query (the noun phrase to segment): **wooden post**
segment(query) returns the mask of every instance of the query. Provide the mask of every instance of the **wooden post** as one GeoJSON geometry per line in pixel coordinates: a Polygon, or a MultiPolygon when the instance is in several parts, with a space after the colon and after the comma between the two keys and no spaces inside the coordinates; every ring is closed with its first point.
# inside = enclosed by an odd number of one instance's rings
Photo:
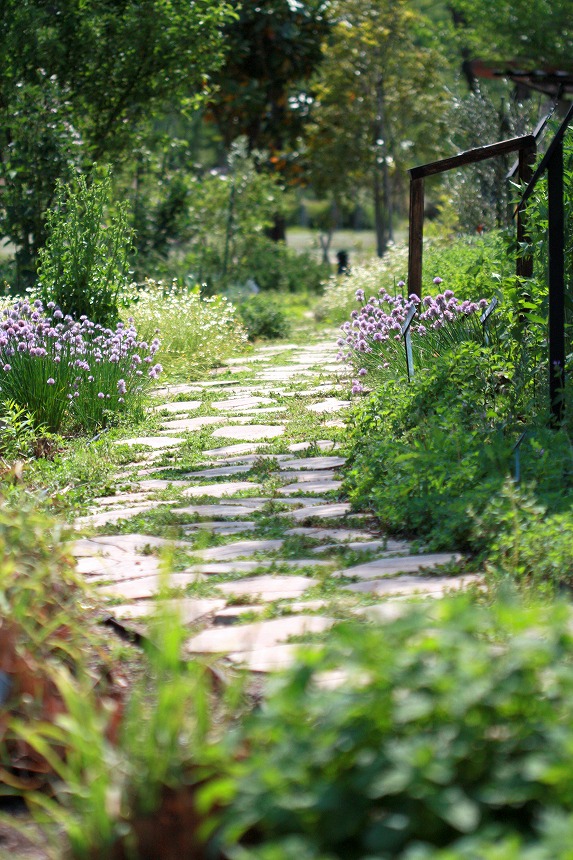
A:
{"type": "Polygon", "coordinates": [[[408,286],[408,294],[414,294],[421,298],[422,278],[423,238],[424,206],[424,178],[411,179],[410,186],[409,234],[408,286]]]}
{"type": "MultiPolygon", "coordinates": [[[[535,147],[527,147],[519,150],[518,171],[518,178],[522,183],[527,184],[531,180],[532,174],[532,165],[535,158],[536,151],[535,147]]],[[[520,255],[518,250],[516,262],[516,275],[525,278],[531,278],[533,273],[533,259],[531,254],[524,256],[520,255]]],[[[523,221],[523,208],[520,204],[517,209],[517,239],[518,249],[527,239],[526,230],[523,221]]]]}
{"type": "Polygon", "coordinates": [[[564,328],[565,306],[564,275],[564,212],[563,189],[563,141],[559,140],[548,163],[548,203],[549,225],[548,231],[549,261],[549,368],[550,402],[553,424],[558,425],[562,422],[564,413],[565,361],[565,343],[564,328]]]}

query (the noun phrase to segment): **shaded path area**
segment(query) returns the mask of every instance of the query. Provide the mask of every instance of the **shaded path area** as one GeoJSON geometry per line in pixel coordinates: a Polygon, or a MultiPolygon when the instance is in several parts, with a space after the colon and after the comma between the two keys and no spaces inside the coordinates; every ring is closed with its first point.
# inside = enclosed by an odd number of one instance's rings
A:
{"type": "Polygon", "coordinates": [[[142,633],[158,598],[176,602],[189,629],[188,654],[212,654],[260,673],[285,667],[293,661],[298,643],[315,641],[338,619],[361,615],[367,621],[392,617],[404,599],[436,597],[475,581],[473,576],[451,576],[439,569],[457,558],[449,554],[411,555],[409,545],[380,534],[365,515],[353,513],[339,492],[349,401],[344,398],[349,387],[344,369],[336,360],[335,335],[314,344],[263,346],[248,356],[229,360],[225,368],[198,383],[158,388],[150,415],[150,435],[125,440],[125,468],[115,477],[108,496],[96,500],[91,512],[75,524],[82,534],[74,548],[80,572],[95,585],[114,621],[129,630],[142,633]]]}

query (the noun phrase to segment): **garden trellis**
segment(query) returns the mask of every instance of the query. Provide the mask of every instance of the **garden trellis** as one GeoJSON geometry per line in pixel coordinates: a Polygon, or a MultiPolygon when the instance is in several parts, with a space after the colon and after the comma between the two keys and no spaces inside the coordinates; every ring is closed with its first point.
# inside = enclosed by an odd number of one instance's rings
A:
{"type": "MultiPolygon", "coordinates": [[[[523,218],[524,208],[540,177],[547,171],[549,224],[548,233],[549,259],[549,317],[548,321],[549,389],[550,406],[553,426],[557,426],[562,422],[564,413],[565,367],[564,209],[563,192],[563,138],[573,119],[573,103],[534,173],[532,167],[537,147],[536,143],[537,135],[526,135],[466,151],[451,157],[419,166],[410,169],[409,254],[408,267],[408,292],[421,297],[423,249],[424,199],[424,178],[480,161],[517,151],[519,155],[517,177],[526,188],[515,210],[517,225],[517,244],[522,245],[526,240],[526,229],[523,218]]],[[[528,255],[518,254],[516,262],[516,275],[525,278],[532,276],[532,258],[528,255]]],[[[538,132],[545,126],[545,121],[538,128],[538,132]]]]}
{"type": "Polygon", "coordinates": [[[565,370],[565,242],[563,140],[566,132],[573,119],[573,104],[572,104],[529,182],[518,205],[518,213],[522,210],[541,177],[547,170],[548,197],[549,315],[548,323],[550,404],[553,424],[557,426],[562,422],[564,413],[565,370]]]}

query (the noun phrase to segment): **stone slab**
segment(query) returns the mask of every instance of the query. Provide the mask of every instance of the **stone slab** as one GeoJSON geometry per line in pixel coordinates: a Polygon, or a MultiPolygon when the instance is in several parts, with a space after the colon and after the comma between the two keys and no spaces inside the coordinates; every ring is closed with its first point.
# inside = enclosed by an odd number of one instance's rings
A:
{"type": "Polygon", "coordinates": [[[142,491],[160,491],[171,488],[178,489],[189,485],[189,481],[181,480],[157,479],[146,479],[137,482],[142,491]]]}
{"type": "Polygon", "coordinates": [[[206,561],[223,561],[250,556],[259,552],[274,552],[280,549],[285,541],[278,539],[270,539],[262,540],[243,540],[220,546],[213,547],[193,553],[198,557],[206,561]]]}
{"type": "Polygon", "coordinates": [[[177,612],[184,624],[191,624],[207,616],[214,615],[225,607],[225,600],[210,598],[205,599],[189,598],[183,598],[176,600],[167,600],[159,602],[149,600],[136,603],[124,604],[111,607],[109,611],[112,616],[120,620],[127,620],[143,618],[153,615],[157,607],[164,607],[177,612]]]}
{"type": "Polygon", "coordinates": [[[222,438],[257,441],[263,439],[272,439],[283,435],[285,431],[285,425],[245,425],[241,426],[227,425],[216,429],[211,436],[218,438],[222,438]]]}
{"type": "Polygon", "coordinates": [[[89,538],[78,539],[73,542],[72,551],[75,557],[90,556],[97,553],[108,554],[115,552],[119,558],[128,553],[140,553],[150,548],[161,548],[166,546],[185,547],[189,545],[184,541],[175,541],[159,537],[134,533],[127,535],[100,535],[89,538]]]}
{"type": "Polygon", "coordinates": [[[169,420],[162,423],[162,429],[169,431],[173,430],[180,431],[194,431],[209,426],[220,424],[226,419],[216,416],[197,416],[199,417],[169,420]]]}
{"type": "Polygon", "coordinates": [[[377,537],[371,532],[354,529],[332,529],[316,527],[295,527],[286,531],[286,535],[297,535],[306,536],[320,540],[329,540],[338,542],[344,544],[352,541],[356,542],[364,540],[373,540],[377,537]]]}
{"type": "Polygon", "coordinates": [[[291,460],[286,462],[280,466],[281,470],[291,470],[296,469],[318,471],[334,469],[338,469],[344,465],[346,461],[346,457],[334,456],[324,456],[322,457],[310,457],[291,460]]]}
{"type": "Polygon", "coordinates": [[[309,508],[303,508],[287,512],[282,516],[287,516],[296,521],[304,520],[312,517],[324,519],[341,517],[347,514],[350,510],[350,504],[346,503],[332,503],[334,504],[319,505],[309,508]]]}
{"type": "Polygon", "coordinates": [[[431,569],[441,565],[460,561],[462,556],[455,553],[437,553],[378,559],[346,569],[339,574],[346,576],[357,577],[361,579],[376,579],[386,576],[392,576],[399,573],[417,572],[426,569],[431,569]]]}
{"type": "Polygon", "coordinates": [[[169,396],[173,397],[184,394],[201,392],[201,385],[199,384],[181,383],[183,384],[166,385],[157,387],[152,390],[152,394],[155,396],[169,396]]]}
{"type": "Polygon", "coordinates": [[[292,636],[298,636],[310,633],[320,633],[332,626],[334,620],[327,617],[303,615],[282,618],[237,626],[223,627],[216,627],[203,631],[188,641],[184,647],[190,653],[220,653],[254,651],[270,647],[283,642],[292,636]]]}
{"type": "Polygon", "coordinates": [[[243,481],[231,482],[208,484],[189,487],[183,491],[183,495],[187,497],[193,497],[210,496],[214,498],[221,498],[234,495],[239,492],[261,490],[261,485],[253,482],[243,481]]]}
{"type": "Polygon", "coordinates": [[[249,455],[256,452],[257,448],[261,447],[261,443],[240,443],[207,450],[206,449],[203,453],[205,457],[220,457],[240,455],[244,454],[249,455]]]}
{"type": "Polygon", "coordinates": [[[169,504],[164,501],[152,501],[133,506],[127,506],[117,509],[109,510],[87,515],[76,519],[74,524],[78,527],[89,526],[97,527],[117,522],[122,519],[126,520],[141,513],[144,513],[160,505],[169,504]]]}
{"type": "Polygon", "coordinates": [[[230,476],[246,473],[250,471],[252,467],[250,464],[238,465],[228,465],[200,470],[187,473],[185,477],[194,478],[210,478],[230,476]]]}
{"type": "Polygon", "coordinates": [[[258,510],[264,507],[267,502],[264,500],[254,505],[252,503],[248,506],[241,504],[232,505],[232,503],[207,505],[201,504],[187,506],[173,509],[173,513],[181,516],[194,514],[201,517],[214,517],[222,519],[235,518],[251,516],[254,510],[258,510]]]}
{"type": "Polygon", "coordinates": [[[227,410],[232,411],[261,406],[275,405],[276,401],[271,398],[262,396],[244,395],[246,396],[238,396],[213,402],[212,407],[218,410],[227,410]]]}
{"type": "Polygon", "coordinates": [[[78,573],[90,577],[90,581],[107,580],[116,582],[125,580],[138,578],[159,572],[160,564],[159,558],[151,557],[131,556],[125,554],[126,558],[120,559],[98,556],[90,558],[84,557],[77,559],[77,567],[78,573]]]}
{"type": "Polygon", "coordinates": [[[329,414],[336,413],[348,408],[351,404],[351,401],[338,399],[338,398],[331,397],[317,403],[307,405],[306,408],[310,411],[317,413],[324,413],[329,414]]]}
{"type": "Polygon", "coordinates": [[[309,588],[317,584],[317,580],[310,577],[283,575],[261,575],[263,576],[242,579],[234,582],[222,583],[217,586],[223,594],[239,596],[259,597],[266,602],[282,599],[293,599],[301,597],[309,588]]]}
{"type": "Polygon", "coordinates": [[[182,437],[158,436],[146,436],[144,437],[136,437],[128,439],[116,440],[115,444],[134,446],[137,445],[146,446],[157,450],[167,448],[177,447],[185,441],[182,437]]]}
{"type": "Polygon", "coordinates": [[[242,666],[252,672],[264,674],[284,670],[293,665],[296,661],[301,646],[293,644],[283,644],[245,652],[228,653],[227,658],[234,663],[242,666]]]}
{"type": "Polygon", "coordinates": [[[193,411],[199,408],[202,404],[202,400],[193,400],[189,401],[171,402],[158,405],[152,407],[153,412],[164,412],[166,411],[170,413],[175,414],[193,411]]]}
{"type": "Polygon", "coordinates": [[[318,481],[334,481],[336,480],[332,474],[329,474],[329,470],[295,469],[288,469],[288,463],[285,468],[281,470],[281,479],[293,482],[304,483],[318,481]]]}
{"type": "MultiPolygon", "coordinates": [[[[158,574],[116,583],[98,588],[98,592],[102,595],[122,599],[126,601],[151,598],[159,592],[163,584],[163,577],[158,574]]],[[[204,578],[200,574],[192,573],[174,573],[169,576],[169,587],[174,588],[183,588],[204,578]]]]}
{"type": "Polygon", "coordinates": [[[253,521],[246,521],[242,520],[237,522],[227,521],[215,521],[194,523],[184,527],[186,534],[193,535],[201,531],[205,531],[215,534],[230,535],[253,531],[257,528],[257,524],[253,521]]]}
{"type": "MultiPolygon", "coordinates": [[[[138,491],[136,492],[128,492],[124,493],[120,492],[116,494],[102,497],[97,497],[93,499],[93,504],[96,508],[123,505],[131,505],[135,503],[146,503],[148,500],[148,495],[142,491],[138,491]]],[[[92,506],[92,512],[96,512],[92,506]]]]}
{"type": "Polygon", "coordinates": [[[249,416],[252,421],[252,416],[271,414],[288,411],[286,406],[277,406],[262,408],[244,408],[240,410],[242,415],[249,416]]]}
{"type": "Polygon", "coordinates": [[[411,576],[406,575],[398,577],[390,577],[386,579],[371,579],[343,586],[343,590],[359,593],[370,593],[378,595],[412,595],[416,594],[434,596],[442,596],[450,591],[460,590],[466,588],[472,584],[479,583],[480,578],[476,576],[453,577],[411,576]]]}
{"type": "Polygon", "coordinates": [[[322,480],[300,483],[292,483],[281,487],[276,491],[281,495],[290,495],[301,492],[316,493],[324,493],[338,490],[342,485],[342,481],[338,481],[330,478],[325,478],[322,480]]]}

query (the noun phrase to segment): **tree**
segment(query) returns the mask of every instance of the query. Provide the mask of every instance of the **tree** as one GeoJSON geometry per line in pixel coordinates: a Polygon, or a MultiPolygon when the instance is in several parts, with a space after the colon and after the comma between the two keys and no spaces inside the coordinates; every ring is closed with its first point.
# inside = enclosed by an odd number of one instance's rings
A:
{"type": "Polygon", "coordinates": [[[441,70],[448,64],[432,37],[428,23],[407,0],[339,0],[332,5],[337,21],[326,55],[314,84],[315,102],[308,149],[313,185],[320,193],[329,193],[338,201],[355,194],[357,188],[369,187],[372,191],[376,226],[378,256],[382,256],[392,235],[392,215],[398,178],[407,161],[423,161],[426,157],[439,153],[443,143],[443,116],[447,94],[440,81],[441,70]]]}
{"type": "Polygon", "coordinates": [[[480,4],[472,0],[451,0],[450,6],[463,28],[463,36],[474,55],[497,62],[517,61],[527,69],[548,68],[563,70],[573,70],[573,20],[570,0],[497,0],[481,0],[480,4]]]}
{"type": "Polygon", "coordinates": [[[228,22],[224,30],[228,50],[225,62],[213,77],[217,90],[209,102],[209,117],[216,122],[227,149],[238,136],[245,136],[250,149],[268,150],[273,154],[280,152],[298,140],[308,117],[307,85],[310,78],[322,60],[324,40],[330,27],[326,14],[329,3],[322,0],[244,0],[236,19],[228,22]]]}
{"type": "MultiPolygon", "coordinates": [[[[247,138],[249,151],[263,150],[269,153],[266,169],[278,172],[286,181],[297,181],[300,173],[298,146],[308,121],[311,101],[308,91],[308,82],[322,60],[324,43],[330,27],[326,13],[331,3],[323,0],[243,0],[237,18],[227,24],[224,31],[228,50],[225,62],[213,79],[217,89],[208,106],[207,119],[216,123],[227,151],[234,140],[241,136],[247,138]]],[[[274,240],[285,239],[284,220],[277,216],[269,234],[274,240]]]]}
{"type": "Polygon", "coordinates": [[[69,178],[64,174],[78,169],[89,170],[95,161],[116,163],[129,155],[142,125],[169,100],[190,104],[206,89],[208,78],[223,58],[222,24],[231,17],[231,5],[225,0],[75,0],[4,0],[0,13],[0,232],[17,244],[21,269],[33,270],[38,250],[45,238],[40,215],[51,205],[57,180],[69,178]]]}

